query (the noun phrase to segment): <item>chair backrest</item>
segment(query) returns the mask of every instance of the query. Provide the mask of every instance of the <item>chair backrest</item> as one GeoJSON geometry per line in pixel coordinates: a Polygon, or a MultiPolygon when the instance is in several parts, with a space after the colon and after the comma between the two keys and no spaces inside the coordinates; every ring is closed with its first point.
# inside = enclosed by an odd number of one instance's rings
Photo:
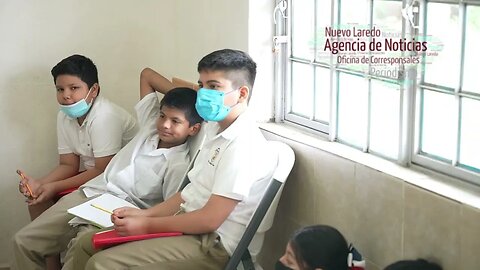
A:
{"type": "Polygon", "coordinates": [[[277,166],[274,172],[273,177],[268,186],[266,191],[246,228],[246,229],[237,247],[230,258],[225,269],[228,270],[235,270],[239,265],[240,261],[242,261],[243,267],[244,270],[251,270],[255,269],[249,252],[248,247],[256,232],[265,232],[271,228],[276,210],[283,186],[294,164],[295,158],[293,150],[286,143],[275,141],[269,141],[269,147],[278,154],[278,159],[277,166]]]}
{"type": "Polygon", "coordinates": [[[177,191],[181,191],[189,182],[188,176],[187,176],[189,171],[191,170],[198,155],[206,139],[204,130],[205,129],[201,128],[198,134],[195,136],[189,138],[187,144],[188,142],[189,150],[190,162],[182,178],[182,180],[177,191]]]}
{"type": "MultiPolygon", "coordinates": [[[[202,147],[205,140],[205,135],[204,130],[205,129],[201,128],[199,133],[195,136],[189,138],[188,141],[189,150],[190,162],[183,176],[182,181],[177,190],[180,191],[190,182],[187,176],[188,173],[191,169],[202,147]]],[[[198,84],[176,77],[172,77],[171,81],[174,87],[188,87],[193,89],[198,90],[198,84]]]]}

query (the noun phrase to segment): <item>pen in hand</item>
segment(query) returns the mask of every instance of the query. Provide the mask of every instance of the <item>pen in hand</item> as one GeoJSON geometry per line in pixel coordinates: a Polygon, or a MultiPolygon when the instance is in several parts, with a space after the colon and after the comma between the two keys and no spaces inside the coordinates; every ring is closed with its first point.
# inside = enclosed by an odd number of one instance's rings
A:
{"type": "MultiPolygon", "coordinates": [[[[28,183],[28,179],[27,181],[25,174],[24,176],[23,172],[17,169],[16,173],[21,177],[24,182],[25,185],[28,191],[30,197],[35,198],[33,193],[28,183]]],[[[24,184],[22,183],[21,183],[22,185],[24,184]]]]}

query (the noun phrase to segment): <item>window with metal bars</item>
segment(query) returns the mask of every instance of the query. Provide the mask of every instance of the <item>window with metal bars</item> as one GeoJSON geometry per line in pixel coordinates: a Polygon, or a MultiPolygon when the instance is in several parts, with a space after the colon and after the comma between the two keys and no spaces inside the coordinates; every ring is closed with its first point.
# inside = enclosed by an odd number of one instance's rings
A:
{"type": "Polygon", "coordinates": [[[277,98],[277,119],[303,126],[327,134],[330,139],[396,162],[405,166],[415,164],[480,185],[480,159],[475,156],[480,150],[480,77],[476,68],[480,63],[480,1],[420,0],[301,0],[280,1],[276,4],[287,2],[284,17],[276,13],[276,37],[286,36],[285,43],[277,47],[276,68],[276,78],[277,94],[283,98],[277,98]],[[346,51],[335,54],[325,48],[327,28],[351,30],[353,26],[366,29],[379,29],[383,35],[378,40],[389,38],[426,42],[428,49],[424,51],[382,51],[383,57],[405,58],[413,55],[421,60],[417,63],[388,65],[384,72],[372,63],[357,63],[346,60],[354,56],[377,57],[380,52],[366,50],[360,51],[346,51]]]}

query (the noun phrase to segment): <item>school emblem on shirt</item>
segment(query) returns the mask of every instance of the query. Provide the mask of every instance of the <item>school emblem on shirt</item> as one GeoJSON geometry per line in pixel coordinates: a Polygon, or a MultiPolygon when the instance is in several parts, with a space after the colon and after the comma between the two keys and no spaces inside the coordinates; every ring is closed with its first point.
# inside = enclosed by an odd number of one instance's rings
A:
{"type": "Polygon", "coordinates": [[[217,157],[220,151],[220,148],[217,148],[213,153],[211,158],[208,161],[209,164],[213,166],[215,166],[215,160],[217,157]]]}

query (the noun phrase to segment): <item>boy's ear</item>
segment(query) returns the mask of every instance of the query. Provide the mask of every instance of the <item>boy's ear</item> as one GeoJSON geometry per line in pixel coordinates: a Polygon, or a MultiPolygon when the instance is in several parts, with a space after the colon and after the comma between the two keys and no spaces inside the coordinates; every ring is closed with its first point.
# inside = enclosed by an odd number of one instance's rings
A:
{"type": "Polygon", "coordinates": [[[250,93],[250,90],[248,86],[243,86],[239,88],[239,94],[240,92],[239,101],[243,101],[248,102],[248,98],[250,93]]]}
{"type": "Polygon", "coordinates": [[[197,123],[192,126],[188,128],[191,130],[189,132],[189,136],[193,136],[197,134],[200,131],[201,125],[200,123],[197,123]]]}
{"type": "Polygon", "coordinates": [[[98,93],[99,93],[100,87],[98,83],[94,83],[92,86],[92,95],[93,97],[97,97],[98,93]]]}

